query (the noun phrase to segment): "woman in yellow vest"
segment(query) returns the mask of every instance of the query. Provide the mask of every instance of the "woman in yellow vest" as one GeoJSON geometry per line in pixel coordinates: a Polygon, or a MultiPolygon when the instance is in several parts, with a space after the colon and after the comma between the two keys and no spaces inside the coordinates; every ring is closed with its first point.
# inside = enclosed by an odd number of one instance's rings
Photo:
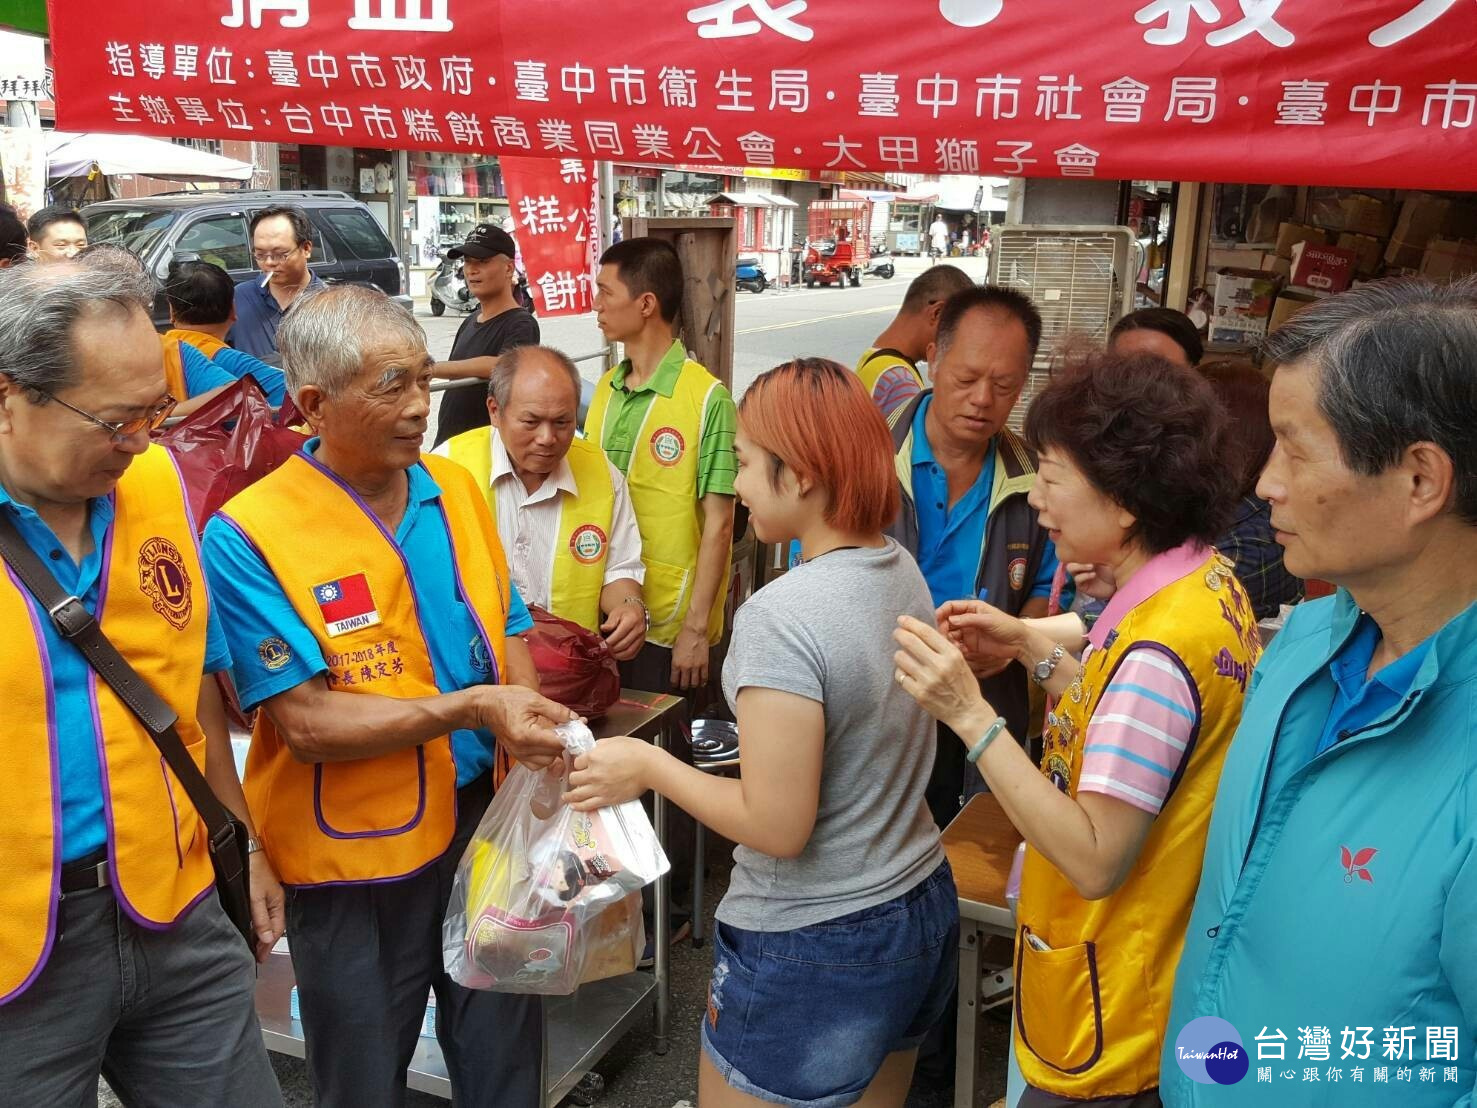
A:
{"type": "Polygon", "coordinates": [[[1027,1087],[1019,1103],[1031,1108],[1090,1100],[1117,1105],[1155,1106],[1172,983],[1198,879],[1215,788],[1260,646],[1251,605],[1230,564],[1208,545],[1222,532],[1234,502],[1234,478],[1221,463],[1225,418],[1209,386],[1193,373],[1157,358],[1104,356],[1055,380],[1031,407],[1026,438],[1042,459],[1032,500],[1064,560],[1110,568],[1119,590],[1088,632],[1081,663],[1042,630],[975,601],[951,603],[937,613],[941,630],[907,618],[897,633],[896,681],[967,743],[968,755],[1026,841],[1016,939],[1015,1056],[1027,1087]],[[1052,698],[1039,771],[1016,744],[970,672],[1000,659],[1019,660],[1052,698]]]}

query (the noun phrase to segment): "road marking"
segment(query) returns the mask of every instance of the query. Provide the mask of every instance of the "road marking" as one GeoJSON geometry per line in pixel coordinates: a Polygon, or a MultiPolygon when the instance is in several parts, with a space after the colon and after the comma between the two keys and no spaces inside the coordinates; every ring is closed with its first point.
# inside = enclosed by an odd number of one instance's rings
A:
{"type": "Polygon", "coordinates": [[[789,329],[834,320],[896,311],[898,306],[894,303],[877,307],[824,315],[819,317],[769,324],[735,331],[735,336],[789,329]]]}

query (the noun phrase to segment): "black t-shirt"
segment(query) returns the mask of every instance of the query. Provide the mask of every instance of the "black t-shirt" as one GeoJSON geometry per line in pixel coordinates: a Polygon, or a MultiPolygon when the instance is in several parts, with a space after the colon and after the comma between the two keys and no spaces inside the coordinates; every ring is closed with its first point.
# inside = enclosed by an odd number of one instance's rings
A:
{"type": "MultiPolygon", "coordinates": [[[[540,330],[535,316],[519,306],[503,312],[484,323],[478,323],[478,313],[472,313],[463,321],[458,331],[448,360],[453,361],[484,356],[496,356],[518,346],[537,345],[540,341],[540,330]]],[[[439,411],[435,446],[455,435],[489,424],[485,388],[466,385],[444,392],[439,411]]]]}

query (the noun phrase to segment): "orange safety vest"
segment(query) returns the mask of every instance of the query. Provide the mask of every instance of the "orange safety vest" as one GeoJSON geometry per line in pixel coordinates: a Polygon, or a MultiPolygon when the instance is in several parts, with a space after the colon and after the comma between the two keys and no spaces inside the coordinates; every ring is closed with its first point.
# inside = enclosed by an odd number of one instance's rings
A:
{"type": "MultiPolygon", "coordinates": [[[[194,529],[181,478],[168,451],[155,445],[134,460],[114,492],[115,516],[104,541],[102,578],[97,613],[103,632],[179,717],[177,731],[199,765],[205,765],[205,737],[196,718],[206,655],[209,602],[194,529]]],[[[0,759],[5,775],[5,818],[0,824],[0,1005],[23,993],[42,971],[54,942],[61,862],[61,807],[53,680],[41,614],[8,566],[0,579],[0,623],[8,632],[0,641],[0,702],[6,706],[7,724],[0,732],[0,759]]],[[[104,682],[94,680],[90,692],[101,745],[104,810],[114,893],[127,914],[147,928],[172,926],[214,886],[203,824],[142,724],[104,682]]]]}
{"type": "MultiPolygon", "coordinates": [[[[300,618],[318,639],[335,692],[411,698],[439,695],[423,621],[437,619],[437,612],[419,612],[411,581],[415,571],[391,535],[349,487],[319,463],[301,452],[227,503],[220,513],[255,546],[300,618]],[[318,541],[303,532],[303,521],[311,521],[318,541]],[[360,601],[346,610],[342,600],[360,601]]],[[[247,763],[244,787],[260,840],[282,882],[293,885],[380,881],[409,876],[441,856],[450,844],[455,826],[456,773],[449,735],[377,757],[306,765],[295,757],[265,711],[258,713],[247,763]]],[[[493,518],[471,474],[450,460],[424,455],[422,463],[439,486],[459,582],[493,663],[492,683],[500,681],[505,667],[504,637],[510,592],[506,563],[493,518]]],[[[499,783],[512,763],[499,746],[493,773],[499,783]]]]}
{"type": "Polygon", "coordinates": [[[168,393],[177,400],[185,400],[190,398],[182,363],[181,342],[187,342],[199,350],[208,359],[213,359],[216,353],[227,346],[225,342],[213,336],[193,330],[175,328],[160,337],[168,393]]]}

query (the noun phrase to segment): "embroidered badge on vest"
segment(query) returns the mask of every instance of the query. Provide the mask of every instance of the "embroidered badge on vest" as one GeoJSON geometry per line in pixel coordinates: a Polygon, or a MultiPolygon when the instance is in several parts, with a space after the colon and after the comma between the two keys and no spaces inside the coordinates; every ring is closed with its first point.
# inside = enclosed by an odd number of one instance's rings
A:
{"type": "Polygon", "coordinates": [[[314,586],[312,591],[324,621],[327,636],[334,637],[381,623],[365,574],[360,573],[314,586]]]}
{"type": "Polygon", "coordinates": [[[608,539],[602,529],[594,524],[586,524],[577,528],[571,536],[569,545],[573,557],[583,565],[592,565],[598,563],[603,556],[608,539]]]}
{"type": "Polygon", "coordinates": [[[1341,845],[1340,849],[1341,859],[1341,867],[1344,871],[1344,884],[1353,884],[1356,874],[1360,880],[1374,884],[1374,879],[1367,868],[1368,864],[1378,852],[1376,848],[1366,847],[1352,853],[1349,848],[1341,845]]]}
{"type": "Polygon", "coordinates": [[[1011,589],[1015,591],[1021,590],[1025,584],[1026,568],[1027,564],[1025,558],[1017,558],[1010,562],[1008,568],[1008,578],[1011,589]]]}
{"type": "Polygon", "coordinates": [[[179,550],[171,541],[162,537],[154,537],[145,542],[139,552],[140,590],[152,600],[152,608],[177,630],[182,630],[189,624],[193,610],[190,578],[179,550]]]}
{"type": "Polygon", "coordinates": [[[650,446],[653,457],[663,467],[672,467],[679,463],[685,451],[685,441],[678,429],[668,426],[656,430],[650,439],[650,446]]]}

